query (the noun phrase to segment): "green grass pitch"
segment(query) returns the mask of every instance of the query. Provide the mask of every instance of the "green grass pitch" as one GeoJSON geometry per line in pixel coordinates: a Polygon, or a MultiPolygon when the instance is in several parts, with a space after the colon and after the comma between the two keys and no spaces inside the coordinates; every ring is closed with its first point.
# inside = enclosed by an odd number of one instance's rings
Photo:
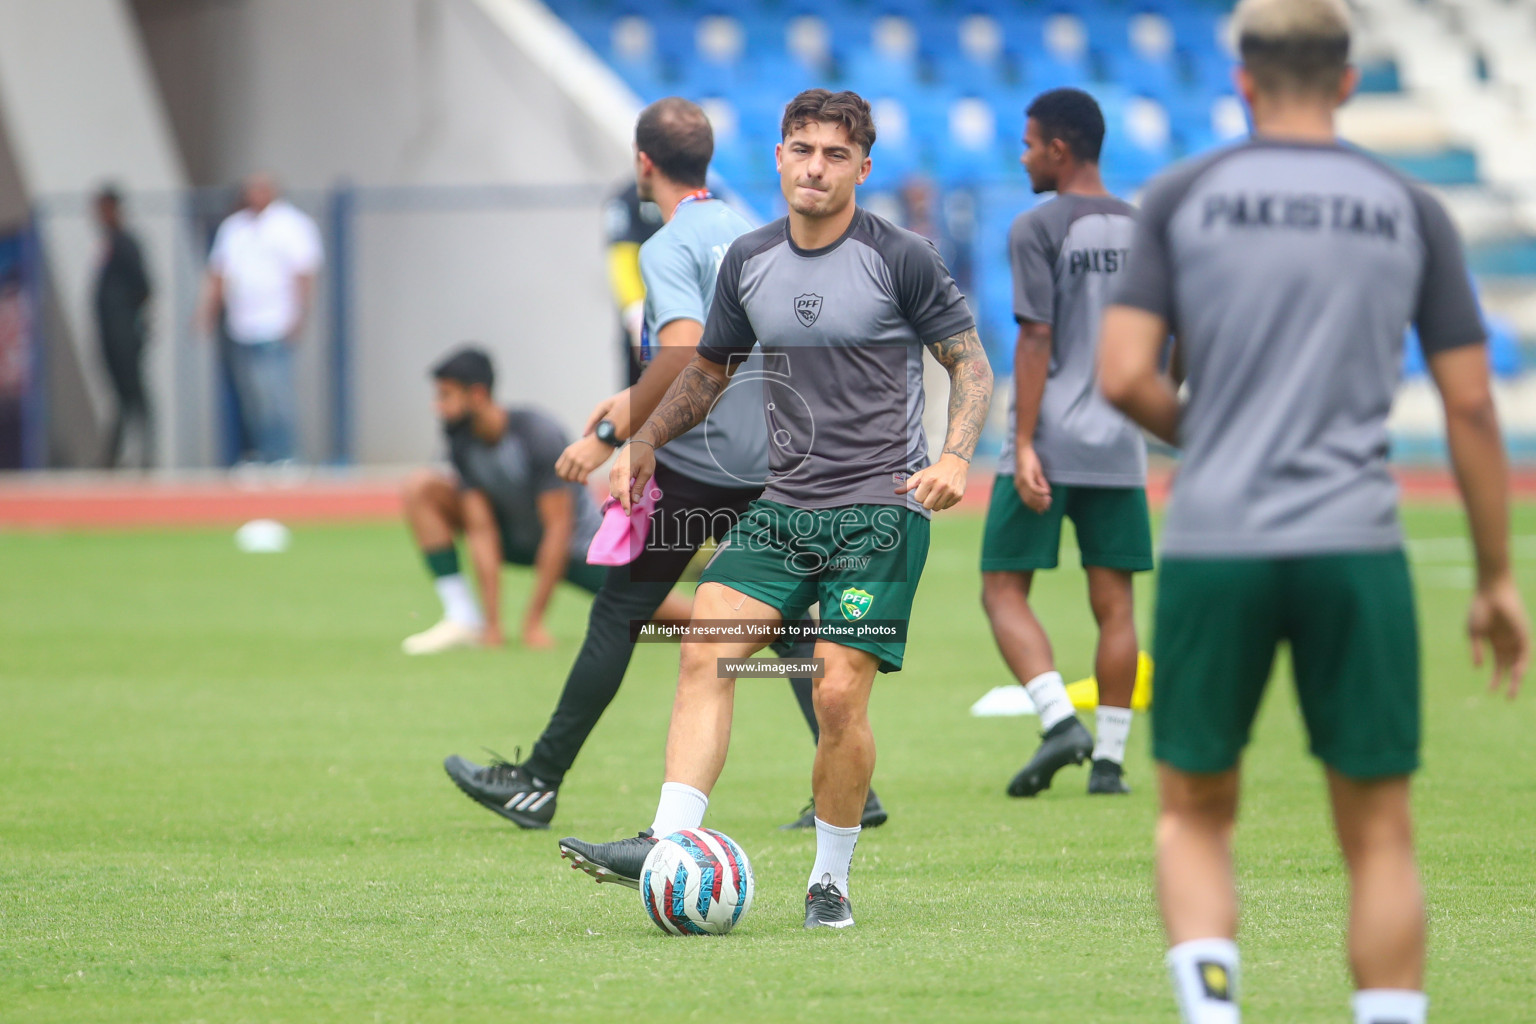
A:
{"type": "MultiPolygon", "coordinates": [[[[860,840],[852,885],[859,926],[846,933],[803,933],[801,900],[814,837],[776,831],[807,799],[811,745],[785,682],[740,683],[735,744],[706,822],[741,841],[757,869],[756,908],[727,939],[669,939],[647,922],[633,891],[593,884],[557,859],[557,837],[614,838],[646,825],[654,806],[677,651],[643,646],[625,687],[566,783],[554,831],[522,832],[471,804],[442,775],[442,757],[530,745],[551,708],[585,621],[585,597],[563,590],[552,625],[562,644],[551,653],[473,651],[415,661],[398,654],[399,639],[436,619],[436,598],[400,527],[301,528],[286,556],[238,555],[227,531],[0,535],[0,1021],[23,1021],[848,1020],[1175,1022],[1150,883],[1154,795],[1143,720],[1133,730],[1128,800],[1088,800],[1083,769],[1068,770],[1040,800],[1008,800],[1002,788],[1033,747],[1035,719],[970,719],[967,705],[1006,677],[978,605],[979,517],[939,515],[904,672],[878,681],[873,710],[880,755],[875,781],[893,820],[860,840]]],[[[1536,967],[1536,779],[1530,768],[1536,693],[1509,707],[1470,669],[1462,629],[1471,569],[1459,510],[1429,505],[1409,512],[1425,654],[1427,742],[1415,807],[1433,931],[1429,989],[1437,1022],[1529,1020],[1536,967]]],[[[1307,758],[1288,686],[1272,686],[1249,759],[1240,837],[1246,1021],[1346,1021],[1349,986],[1342,954],[1344,882],[1328,831],[1318,767],[1307,758]]],[[[1088,674],[1092,633],[1080,574],[1068,569],[1043,578],[1038,598],[1068,679],[1088,674]]],[[[1536,506],[1521,507],[1515,521],[1522,586],[1536,597],[1536,506]]],[[[507,622],[515,624],[523,577],[509,573],[507,622]]],[[[1142,578],[1140,621],[1149,622],[1149,580],[1142,578]]]]}

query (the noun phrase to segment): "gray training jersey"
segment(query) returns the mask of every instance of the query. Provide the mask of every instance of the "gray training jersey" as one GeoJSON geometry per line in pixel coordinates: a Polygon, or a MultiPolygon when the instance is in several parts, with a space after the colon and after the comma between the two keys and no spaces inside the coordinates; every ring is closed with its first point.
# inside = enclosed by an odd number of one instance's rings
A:
{"type": "Polygon", "coordinates": [[[817,509],[857,504],[905,505],[927,515],[916,502],[895,492],[906,477],[929,464],[921,419],[924,407],[922,348],[974,327],[973,315],[931,242],[858,208],[845,235],[821,250],[801,250],[790,239],[786,219],[741,236],[731,247],[720,272],[715,300],[698,352],[703,357],[728,366],[760,345],[764,360],[771,471],[764,497],[793,507],[817,509]]]}
{"type": "MultiPolygon", "coordinates": [[[[714,297],[716,276],[731,243],[751,228],[750,222],[719,200],[693,200],[680,205],[672,218],[640,248],[640,268],[646,289],[645,316],[650,345],[654,345],[661,327],[684,318],[705,324],[714,297]]],[[[768,473],[768,439],[762,424],[763,390],[760,377],[744,376],[725,391],[704,422],[661,448],[656,455],[658,462],[691,479],[721,488],[741,489],[762,487],[768,473]]]]}
{"type": "Polygon", "coordinates": [[[1187,369],[1188,398],[1179,422],[1184,458],[1174,485],[1163,533],[1164,553],[1175,556],[1262,557],[1392,549],[1401,544],[1396,487],[1386,465],[1389,442],[1386,422],[1399,378],[1405,327],[1416,323],[1427,356],[1485,339],[1458,236],[1442,206],[1424,190],[1356,149],[1337,144],[1302,144],[1255,139],[1178,166],[1156,179],[1146,193],[1126,276],[1114,302],[1156,313],[1173,325],[1187,369]]]}
{"type": "Polygon", "coordinates": [[[599,510],[583,486],[561,480],[553,468],[569,441],[559,424],[547,414],[531,408],[507,408],[507,427],[501,438],[489,445],[469,431],[453,431],[449,437],[449,457],[464,487],[484,492],[491,505],[502,535],[504,560],[518,564],[531,564],[544,531],[537,507],[537,498],[549,490],[570,490],[576,518],[569,550],[570,559],[583,562],[600,520],[599,510]]]}
{"type": "MultiPolygon", "coordinates": [[[[1067,194],[1019,215],[1012,225],[1009,244],[1016,322],[1042,323],[1052,327],[1051,361],[1033,441],[1047,479],[1053,483],[1107,487],[1143,487],[1146,479],[1146,445],[1139,429],[1104,399],[1097,386],[1097,358],[1100,321],[1112,289],[1124,271],[1135,225],[1135,208],[1114,197],[1067,194]]],[[[1017,383],[1010,400],[1007,430],[997,470],[1001,473],[1015,473],[1017,383]]]]}

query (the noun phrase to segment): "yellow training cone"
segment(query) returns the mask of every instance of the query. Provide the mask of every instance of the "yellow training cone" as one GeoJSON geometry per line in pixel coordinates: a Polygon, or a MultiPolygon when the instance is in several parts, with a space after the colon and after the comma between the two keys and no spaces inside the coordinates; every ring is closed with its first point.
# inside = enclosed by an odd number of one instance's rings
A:
{"type": "MultiPolygon", "coordinates": [[[[1153,666],[1152,660],[1146,652],[1138,652],[1137,674],[1132,699],[1132,709],[1138,711],[1145,711],[1151,706],[1153,666]]],[[[1069,684],[1066,688],[1074,707],[1079,710],[1090,710],[1096,708],[1098,703],[1098,687],[1095,677],[1089,677],[1069,684]]]]}

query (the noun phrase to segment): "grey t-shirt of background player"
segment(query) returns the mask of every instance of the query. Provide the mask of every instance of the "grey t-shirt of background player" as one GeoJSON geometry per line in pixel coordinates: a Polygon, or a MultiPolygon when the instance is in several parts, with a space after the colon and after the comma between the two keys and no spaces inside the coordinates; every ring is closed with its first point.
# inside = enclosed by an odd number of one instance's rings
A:
{"type": "Polygon", "coordinates": [[[1485,339],[1458,236],[1443,207],[1428,192],[1356,149],[1338,144],[1304,144],[1255,139],[1175,167],[1148,186],[1128,267],[1113,302],[1153,312],[1171,323],[1183,354],[1189,394],[1179,422],[1184,457],[1172,491],[1163,533],[1163,553],[1174,556],[1267,557],[1394,549],[1401,544],[1396,485],[1387,467],[1389,439],[1386,423],[1399,377],[1406,326],[1415,323],[1427,356],[1485,339]]]}
{"type": "Polygon", "coordinates": [[[731,247],[720,270],[716,296],[698,352],[703,357],[728,366],[760,345],[764,357],[771,470],[764,498],[797,508],[822,509],[857,504],[903,505],[928,515],[913,498],[895,493],[900,482],[928,464],[927,442],[921,423],[924,406],[922,348],[974,327],[973,315],[931,242],[858,208],[845,235],[822,250],[802,250],[792,242],[785,219],[743,235],[731,247]]]}
{"type": "MultiPolygon", "coordinates": [[[[670,220],[640,248],[640,266],[646,289],[645,306],[646,328],[653,356],[659,329],[676,320],[689,319],[704,325],[714,298],[716,277],[731,242],[752,228],[746,219],[720,200],[685,201],[670,220]]],[[[705,421],[657,450],[657,462],[691,479],[720,488],[745,489],[761,487],[768,475],[768,439],[763,426],[764,396],[761,373],[738,373],[713,407],[705,421]]]]}
{"type": "MultiPolygon", "coordinates": [[[[1048,482],[1103,487],[1143,487],[1146,479],[1146,445],[1140,430],[1104,399],[1098,388],[1096,368],[1100,322],[1112,288],[1124,270],[1134,231],[1135,208],[1115,197],[1063,195],[1019,215],[1012,225],[1009,243],[1016,321],[1042,323],[1053,328],[1049,375],[1041,401],[1033,442],[1048,482]]],[[[1018,384],[1010,395],[1007,431],[997,467],[1000,474],[1016,471],[1015,446],[1018,384]]]]}
{"type": "Polygon", "coordinates": [[[490,445],[469,432],[454,433],[449,437],[449,456],[464,488],[481,491],[489,500],[500,528],[506,562],[531,565],[544,531],[537,507],[537,498],[548,491],[563,489],[571,491],[576,520],[569,550],[571,560],[583,562],[600,521],[599,509],[581,485],[561,480],[555,472],[555,463],[570,441],[555,419],[533,408],[507,408],[507,428],[499,440],[490,445]]]}

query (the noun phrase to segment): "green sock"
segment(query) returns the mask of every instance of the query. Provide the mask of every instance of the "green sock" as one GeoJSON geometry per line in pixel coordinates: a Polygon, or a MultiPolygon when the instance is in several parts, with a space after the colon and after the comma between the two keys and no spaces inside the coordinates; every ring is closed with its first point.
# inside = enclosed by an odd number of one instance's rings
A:
{"type": "Polygon", "coordinates": [[[429,570],[435,578],[455,575],[461,572],[456,548],[451,545],[442,549],[425,552],[425,558],[429,570]]]}

